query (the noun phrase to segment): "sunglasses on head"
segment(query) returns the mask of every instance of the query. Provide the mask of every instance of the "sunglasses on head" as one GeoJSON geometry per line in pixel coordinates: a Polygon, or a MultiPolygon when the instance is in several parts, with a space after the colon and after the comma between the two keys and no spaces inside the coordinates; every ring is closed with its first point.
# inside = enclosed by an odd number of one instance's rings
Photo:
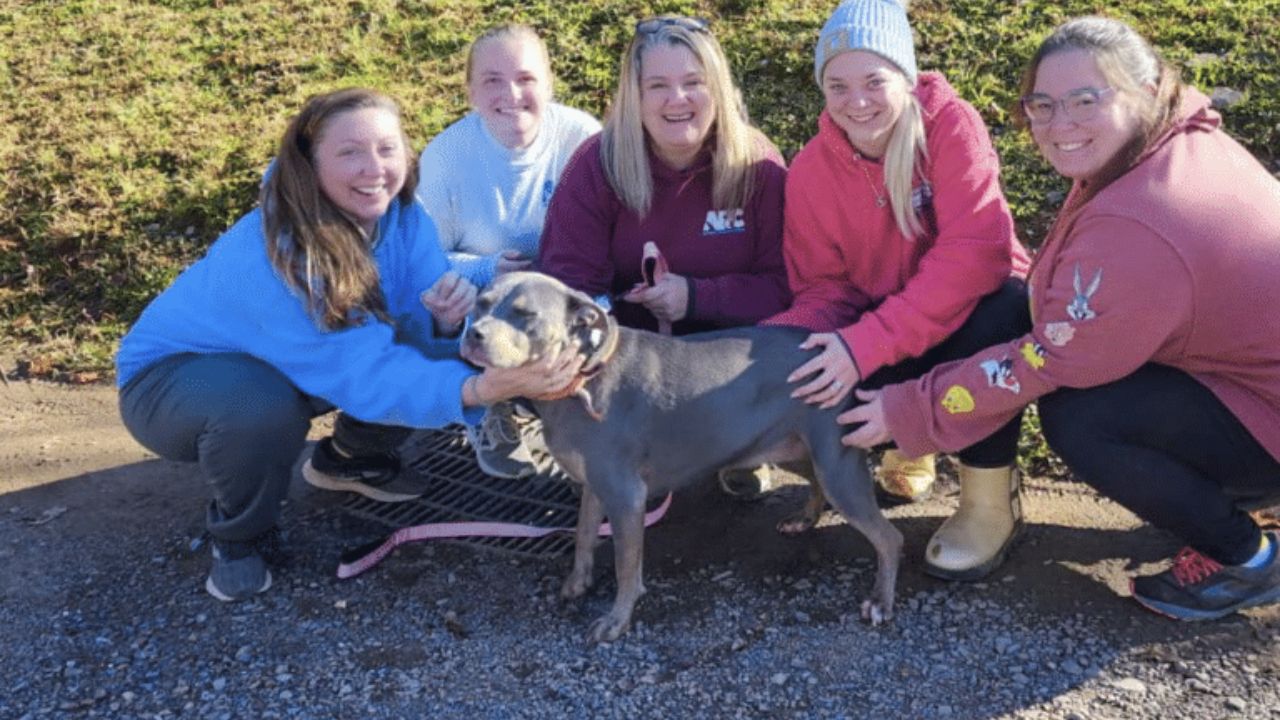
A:
{"type": "Polygon", "coordinates": [[[668,26],[676,26],[688,31],[709,33],[709,22],[703,18],[679,16],[660,16],[642,20],[636,23],[635,28],[636,34],[653,34],[668,26]]]}

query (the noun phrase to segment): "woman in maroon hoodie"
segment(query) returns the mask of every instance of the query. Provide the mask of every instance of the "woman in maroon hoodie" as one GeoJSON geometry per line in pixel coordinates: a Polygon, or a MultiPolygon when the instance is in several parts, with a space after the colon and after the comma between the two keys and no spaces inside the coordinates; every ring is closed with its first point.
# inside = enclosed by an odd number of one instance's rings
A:
{"type": "MultiPolygon", "coordinates": [[[[794,301],[790,311],[768,322],[804,327],[814,332],[806,344],[822,351],[792,374],[797,396],[829,407],[846,400],[855,385],[872,388],[917,377],[936,365],[1019,335],[1029,324],[1023,281],[1029,259],[1015,237],[1013,221],[1000,187],[998,159],[980,115],[937,72],[918,73],[906,9],[898,0],[845,0],[821,30],[815,54],[815,76],[826,99],[817,134],[794,159],[786,187],[784,249],[794,301]]],[[[1011,416],[1005,426],[960,451],[961,498],[959,510],[936,531],[925,552],[927,571],[954,580],[978,578],[1000,562],[1019,526],[1018,477],[1014,470],[1020,421],[1011,416]]],[[[934,458],[887,450],[879,478],[887,493],[912,500],[927,494],[934,480],[934,458]]]]}
{"type": "Polygon", "coordinates": [[[1202,94],[1186,86],[1139,35],[1120,21],[1093,17],[1068,21],[1043,42],[1023,78],[1022,108],[1032,135],[1045,158],[1074,185],[1029,277],[1034,325],[1025,336],[938,368],[921,379],[859,396],[868,403],[842,414],[841,422],[866,424],[845,437],[845,443],[868,447],[891,437],[904,450],[917,453],[962,446],[989,433],[1037,398],[1046,439],[1082,481],[1187,543],[1166,571],[1132,580],[1132,595],[1145,606],[1177,619],[1210,619],[1280,599],[1280,562],[1275,533],[1263,533],[1245,509],[1280,498],[1280,327],[1268,314],[1280,301],[1280,183],[1220,126],[1221,119],[1202,94]]]}
{"type": "MultiPolygon", "coordinates": [[[[540,245],[539,269],[608,304],[621,325],[650,330],[665,328],[677,335],[752,324],[784,309],[790,298],[781,249],[785,166],[775,147],[750,123],[723,52],[705,20],[662,15],[639,22],[623,57],[616,96],[600,134],[584,142],[565,170],[549,206],[540,245]],[[640,272],[645,244],[655,243],[670,270],[650,285],[640,272]]],[[[723,473],[720,482],[730,494],[749,495],[770,485],[768,471],[723,473]]]]}

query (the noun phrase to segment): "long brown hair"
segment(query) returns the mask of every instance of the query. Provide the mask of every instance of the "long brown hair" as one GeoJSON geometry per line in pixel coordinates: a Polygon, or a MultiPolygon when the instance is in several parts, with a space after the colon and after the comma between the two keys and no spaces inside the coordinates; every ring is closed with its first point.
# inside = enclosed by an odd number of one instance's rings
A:
{"type": "MultiPolygon", "coordinates": [[[[315,321],[326,330],[337,330],[361,323],[368,314],[387,320],[386,303],[381,289],[378,269],[371,251],[371,239],[322,192],[315,165],[314,148],[331,118],[349,111],[371,108],[385,109],[400,120],[401,112],[395,101],[379,93],[361,88],[350,88],[310,97],[302,110],[290,122],[284,134],[273,167],[260,195],[269,260],[291,288],[303,297],[315,321]]],[[[404,206],[412,203],[417,181],[416,156],[410,151],[407,137],[401,129],[402,148],[406,155],[405,182],[397,197],[404,206]]]]}
{"type": "MultiPolygon", "coordinates": [[[[1109,18],[1090,16],[1070,20],[1057,27],[1042,43],[1021,77],[1020,97],[1033,92],[1038,68],[1044,59],[1056,53],[1071,50],[1083,50],[1093,58],[1104,78],[1117,90],[1117,99],[1122,95],[1132,99],[1139,118],[1139,130],[1095,176],[1085,181],[1075,199],[1077,205],[1086,202],[1111,183],[1126,173],[1154,142],[1164,135],[1178,117],[1183,86],[1178,71],[1166,62],[1140,34],[1123,22],[1109,18]]],[[[1029,125],[1020,107],[1013,115],[1020,126],[1026,129],[1029,125]]]]}

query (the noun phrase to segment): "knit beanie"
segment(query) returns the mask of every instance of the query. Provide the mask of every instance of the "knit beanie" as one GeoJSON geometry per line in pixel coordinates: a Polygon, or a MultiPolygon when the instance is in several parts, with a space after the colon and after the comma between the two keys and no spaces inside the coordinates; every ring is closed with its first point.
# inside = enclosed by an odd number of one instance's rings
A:
{"type": "Polygon", "coordinates": [[[903,0],[847,0],[839,5],[822,28],[815,52],[815,78],[820,85],[822,73],[827,62],[843,52],[861,50],[873,52],[895,64],[905,75],[910,85],[915,86],[917,71],[912,34],[903,0]]]}

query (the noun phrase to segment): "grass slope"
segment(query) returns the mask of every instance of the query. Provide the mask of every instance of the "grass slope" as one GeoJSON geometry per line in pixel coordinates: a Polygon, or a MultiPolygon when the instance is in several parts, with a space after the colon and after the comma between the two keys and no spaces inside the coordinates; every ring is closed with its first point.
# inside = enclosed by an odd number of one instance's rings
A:
{"type": "MultiPolygon", "coordinates": [[[[541,29],[552,50],[559,100],[600,115],[607,110],[620,53],[637,18],[663,11],[710,17],[743,87],[753,118],[789,157],[811,136],[821,100],[812,80],[812,49],[818,30],[835,3],[831,0],[730,0],[722,2],[350,0],[334,2],[235,0],[0,0],[0,346],[0,357],[17,358],[23,374],[83,380],[109,374],[113,345],[148,300],[254,202],[257,182],[288,117],[313,93],[355,84],[376,87],[402,100],[417,148],[466,110],[461,70],[465,46],[482,27],[502,21],[524,21],[541,29]]],[[[1063,185],[1036,157],[1026,138],[1008,127],[1020,66],[1052,25],[1074,15],[1103,11],[1132,21],[1185,69],[1185,77],[1208,92],[1221,85],[1244,95],[1226,111],[1228,128],[1273,168],[1280,132],[1280,33],[1275,29],[1280,0],[1002,2],[921,0],[912,7],[922,68],[940,70],[984,114],[1004,162],[1006,191],[1027,244],[1037,246],[1063,185]]]]}

